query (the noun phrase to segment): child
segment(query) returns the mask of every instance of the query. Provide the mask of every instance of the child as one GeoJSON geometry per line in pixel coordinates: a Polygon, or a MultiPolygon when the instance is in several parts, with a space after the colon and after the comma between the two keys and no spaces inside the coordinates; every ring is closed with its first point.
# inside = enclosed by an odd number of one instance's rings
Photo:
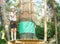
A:
{"type": "Polygon", "coordinates": [[[12,40],[16,40],[16,18],[14,6],[11,6],[10,9],[11,9],[10,16],[10,20],[11,32],[11,36],[12,40]]]}

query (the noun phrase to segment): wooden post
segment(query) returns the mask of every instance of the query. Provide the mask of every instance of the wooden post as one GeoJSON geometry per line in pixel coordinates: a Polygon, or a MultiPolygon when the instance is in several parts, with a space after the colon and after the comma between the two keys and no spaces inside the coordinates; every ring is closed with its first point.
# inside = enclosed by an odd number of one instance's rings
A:
{"type": "Polygon", "coordinates": [[[47,5],[46,0],[44,0],[44,40],[45,44],[47,44],[47,22],[46,13],[47,9],[46,11],[47,5]]]}

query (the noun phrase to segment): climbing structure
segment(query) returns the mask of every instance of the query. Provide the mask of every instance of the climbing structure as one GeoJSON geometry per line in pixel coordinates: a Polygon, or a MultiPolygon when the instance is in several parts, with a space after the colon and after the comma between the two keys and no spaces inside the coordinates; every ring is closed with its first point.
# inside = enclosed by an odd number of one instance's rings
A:
{"type": "MultiPolygon", "coordinates": [[[[38,40],[32,40],[35,33],[35,26],[33,20],[33,5],[32,0],[20,0],[20,15],[19,13],[20,18],[19,24],[18,28],[19,26],[18,31],[20,35],[20,39],[21,39],[23,40],[18,40],[14,41],[16,40],[10,41],[8,41],[7,44],[11,44],[9,43],[14,44],[18,43],[21,44],[45,44],[43,43],[39,43],[43,41],[38,40]],[[31,39],[31,40],[30,41],[30,39],[31,39]]],[[[4,6],[2,6],[3,10],[3,15],[5,19],[6,20],[6,18],[4,6]]],[[[0,3],[4,5],[3,0],[0,0],[0,3]],[[1,3],[1,1],[2,1],[2,2],[1,3]]],[[[3,22],[7,24],[6,22],[8,21],[5,21],[3,22]]]]}
{"type": "Polygon", "coordinates": [[[34,24],[32,18],[32,12],[33,14],[32,10],[33,12],[33,7],[32,0],[20,0],[20,11],[21,9],[20,13],[20,17],[19,28],[20,38],[23,39],[32,39],[34,35],[35,31],[34,24]]]}
{"type": "Polygon", "coordinates": [[[24,18],[30,20],[32,16],[33,9],[33,5],[32,0],[20,0],[20,11],[21,9],[20,15],[20,19],[23,20],[24,18]]]}

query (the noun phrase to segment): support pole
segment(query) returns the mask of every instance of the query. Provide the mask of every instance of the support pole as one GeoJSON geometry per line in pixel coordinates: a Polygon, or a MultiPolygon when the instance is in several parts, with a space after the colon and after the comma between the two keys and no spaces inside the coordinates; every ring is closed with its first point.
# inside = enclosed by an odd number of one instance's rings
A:
{"type": "Polygon", "coordinates": [[[45,44],[47,44],[47,20],[46,16],[47,12],[46,14],[47,8],[46,10],[47,6],[46,0],[44,0],[44,40],[45,44]]]}

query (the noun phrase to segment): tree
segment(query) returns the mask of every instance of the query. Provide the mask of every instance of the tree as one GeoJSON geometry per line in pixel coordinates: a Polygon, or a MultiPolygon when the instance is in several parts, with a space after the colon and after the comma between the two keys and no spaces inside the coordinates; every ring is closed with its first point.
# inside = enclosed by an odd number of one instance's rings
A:
{"type": "Polygon", "coordinates": [[[51,7],[54,12],[53,15],[54,13],[53,17],[54,17],[55,28],[55,32],[56,40],[56,44],[58,44],[58,32],[57,25],[58,25],[57,22],[58,24],[57,19],[58,13],[57,15],[58,11],[57,13],[58,9],[57,11],[58,7],[59,4],[54,0],[51,0],[49,1],[50,3],[49,2],[50,9],[51,7]]]}
{"type": "MultiPolygon", "coordinates": [[[[52,37],[53,39],[55,32],[55,27],[53,21],[52,23],[48,22],[47,23],[47,29],[48,27],[47,34],[47,38],[48,42],[52,37]]],[[[42,39],[43,41],[44,37],[44,26],[42,26],[36,25],[36,35],[38,39],[42,39]]]]}

